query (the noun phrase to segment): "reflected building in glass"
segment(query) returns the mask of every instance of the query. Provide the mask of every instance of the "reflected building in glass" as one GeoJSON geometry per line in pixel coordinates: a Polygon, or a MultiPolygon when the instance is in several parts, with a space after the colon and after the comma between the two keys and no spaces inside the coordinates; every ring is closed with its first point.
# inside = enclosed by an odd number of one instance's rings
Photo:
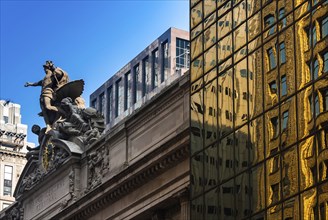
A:
{"type": "Polygon", "coordinates": [[[191,218],[195,220],[230,219],[327,219],[328,213],[328,51],[328,1],[324,0],[301,1],[269,0],[190,0],[190,26],[191,56],[190,71],[191,93],[191,151],[191,180],[191,218]]]}

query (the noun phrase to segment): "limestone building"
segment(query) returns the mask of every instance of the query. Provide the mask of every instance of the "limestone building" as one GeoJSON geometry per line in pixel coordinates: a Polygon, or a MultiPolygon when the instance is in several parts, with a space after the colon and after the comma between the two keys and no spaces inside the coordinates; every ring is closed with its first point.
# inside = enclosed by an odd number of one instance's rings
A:
{"type": "Polygon", "coordinates": [[[208,1],[191,0],[190,9],[190,20],[191,62],[190,66],[191,98],[191,209],[191,219],[327,219],[328,207],[327,157],[328,139],[328,42],[328,1],[270,1],[266,0],[208,1]]]}
{"type": "Polygon", "coordinates": [[[15,199],[13,195],[16,184],[20,176],[26,162],[25,156],[26,150],[26,145],[34,145],[27,142],[27,125],[21,123],[20,105],[10,102],[11,101],[0,100],[0,158],[1,156],[0,165],[0,211],[5,208],[9,206],[15,199]]]}
{"type": "Polygon", "coordinates": [[[185,71],[189,69],[189,32],[174,28],[170,28],[147,47],[116,73],[94,92],[90,96],[90,104],[99,111],[104,114],[107,129],[112,127],[124,118],[140,107],[172,82],[177,78],[184,74],[185,71]]]}

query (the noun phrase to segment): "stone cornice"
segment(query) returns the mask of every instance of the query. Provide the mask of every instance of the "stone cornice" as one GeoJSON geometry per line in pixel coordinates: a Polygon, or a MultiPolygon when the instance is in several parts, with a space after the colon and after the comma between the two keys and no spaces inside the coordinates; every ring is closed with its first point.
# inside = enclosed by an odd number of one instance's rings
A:
{"type": "Polygon", "coordinates": [[[187,159],[189,155],[189,129],[184,129],[172,139],[157,149],[147,155],[115,176],[97,187],[85,195],[70,206],[63,210],[61,213],[54,217],[54,219],[59,219],[63,218],[68,219],[84,219],[93,214],[97,211],[118,200],[132,191],[136,190],[136,189],[167,170],[187,159]]]}
{"type": "Polygon", "coordinates": [[[12,151],[3,149],[1,149],[0,152],[0,154],[3,154],[11,156],[18,157],[23,158],[21,159],[25,158],[25,155],[27,154],[24,153],[12,151]]]}

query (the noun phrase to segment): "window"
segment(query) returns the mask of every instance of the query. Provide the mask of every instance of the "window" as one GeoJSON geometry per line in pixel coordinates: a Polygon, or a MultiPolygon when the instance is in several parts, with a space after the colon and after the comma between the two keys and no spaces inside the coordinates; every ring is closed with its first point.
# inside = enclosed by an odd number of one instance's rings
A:
{"type": "Polygon", "coordinates": [[[162,82],[167,79],[168,71],[169,73],[169,54],[168,56],[169,50],[168,52],[169,48],[167,40],[166,42],[162,44],[162,56],[163,60],[162,58],[163,63],[162,65],[161,82],[162,82]]]}
{"type": "Polygon", "coordinates": [[[280,54],[279,53],[280,57],[280,64],[282,64],[286,63],[286,53],[285,46],[284,42],[283,42],[279,44],[279,48],[280,54]]]}
{"type": "Polygon", "coordinates": [[[318,116],[320,113],[320,107],[319,98],[317,93],[316,92],[314,96],[315,110],[315,116],[318,116]]]}
{"type": "Polygon", "coordinates": [[[274,172],[278,171],[279,167],[279,155],[277,155],[273,158],[272,162],[272,166],[271,173],[276,173],[274,172]]]}
{"type": "Polygon", "coordinates": [[[13,167],[11,166],[5,165],[4,170],[4,186],[3,195],[6,196],[11,196],[12,194],[12,181],[13,171],[13,167]]]}
{"type": "Polygon", "coordinates": [[[279,132],[279,124],[278,117],[273,117],[271,120],[271,124],[273,132],[273,137],[271,138],[276,138],[278,136],[279,132]]]}
{"type": "Polygon", "coordinates": [[[157,87],[158,85],[159,68],[159,54],[158,49],[155,49],[152,53],[152,80],[151,84],[153,89],[157,87]]]}
{"type": "Polygon", "coordinates": [[[328,17],[327,17],[323,19],[321,23],[321,38],[325,38],[328,34],[328,17]]]}
{"type": "Polygon", "coordinates": [[[107,125],[111,120],[112,103],[113,97],[112,86],[108,88],[107,91],[107,105],[106,120],[107,125]]]}
{"type": "Polygon", "coordinates": [[[286,27],[286,21],[287,23],[286,16],[284,19],[285,13],[285,9],[283,8],[282,7],[279,11],[279,17],[280,23],[282,28],[286,27]]]}
{"type": "Polygon", "coordinates": [[[264,21],[265,25],[264,23],[265,28],[272,26],[269,30],[268,32],[268,36],[273,34],[275,31],[275,26],[273,25],[275,21],[275,19],[273,15],[271,14],[267,15],[264,19],[264,21]]]}
{"type": "Polygon", "coordinates": [[[283,96],[287,95],[287,88],[286,75],[282,75],[281,78],[281,96],[283,96]]]}
{"type": "Polygon", "coordinates": [[[101,93],[99,96],[99,109],[98,109],[101,114],[103,114],[105,107],[105,100],[104,93],[101,93]]]}
{"type": "Polygon", "coordinates": [[[241,77],[247,78],[245,77],[247,77],[247,73],[246,69],[241,69],[240,72],[241,77]]]}
{"type": "Polygon", "coordinates": [[[312,79],[316,79],[318,78],[319,70],[319,64],[317,59],[315,59],[314,62],[309,64],[310,66],[310,77],[311,81],[312,79]]]}
{"type": "Polygon", "coordinates": [[[178,38],[176,38],[176,68],[189,68],[189,51],[190,47],[189,45],[189,41],[178,38]]]}
{"type": "Polygon", "coordinates": [[[146,96],[145,95],[148,91],[149,85],[150,87],[151,78],[150,71],[149,58],[147,55],[147,57],[143,59],[142,64],[142,96],[146,96]]]}
{"type": "Polygon", "coordinates": [[[139,64],[137,65],[133,68],[134,76],[134,88],[133,86],[134,90],[133,94],[134,96],[134,103],[138,102],[141,99],[142,95],[142,80],[139,68],[139,64]]]}
{"type": "Polygon", "coordinates": [[[274,54],[273,48],[269,48],[267,52],[268,53],[269,63],[270,70],[274,69],[276,66],[276,62],[274,54]]]}
{"type": "Polygon", "coordinates": [[[279,187],[279,183],[275,184],[271,186],[272,192],[272,202],[271,204],[278,202],[280,199],[279,187]]]}
{"type": "Polygon", "coordinates": [[[125,78],[124,93],[124,110],[126,110],[130,107],[131,103],[131,93],[132,89],[131,80],[131,76],[130,72],[129,72],[125,74],[125,78]]]}
{"type": "Polygon", "coordinates": [[[323,73],[327,73],[328,71],[328,52],[326,52],[323,56],[323,63],[324,61],[323,66],[323,73]]]}
{"type": "Polygon", "coordinates": [[[323,107],[324,111],[328,111],[328,88],[324,89],[326,90],[323,90],[322,94],[323,100],[323,107]]]}
{"type": "Polygon", "coordinates": [[[276,94],[277,92],[277,86],[276,81],[271,81],[273,82],[269,83],[270,91],[272,94],[276,94]]]}
{"type": "Polygon", "coordinates": [[[289,112],[287,111],[285,111],[282,116],[283,120],[282,125],[282,131],[286,129],[287,129],[288,120],[289,112]]]}
{"type": "Polygon", "coordinates": [[[97,101],[97,99],[95,99],[91,101],[91,107],[96,109],[97,101]]]}
{"type": "Polygon", "coordinates": [[[312,45],[315,46],[317,42],[316,28],[315,24],[312,25],[314,25],[312,29],[312,45]]]}
{"type": "Polygon", "coordinates": [[[9,117],[7,116],[3,116],[4,122],[6,125],[9,121],[9,117]]]}
{"type": "Polygon", "coordinates": [[[121,114],[123,109],[122,102],[123,96],[122,98],[123,92],[122,80],[120,79],[116,81],[115,86],[115,117],[117,117],[121,114]]]}

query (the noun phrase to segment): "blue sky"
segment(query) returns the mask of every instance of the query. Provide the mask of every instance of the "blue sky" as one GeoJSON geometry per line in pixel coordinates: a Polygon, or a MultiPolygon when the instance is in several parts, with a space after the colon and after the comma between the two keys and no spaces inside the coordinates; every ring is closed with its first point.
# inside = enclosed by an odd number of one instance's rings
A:
{"type": "Polygon", "coordinates": [[[86,83],[83,96],[89,106],[89,95],[134,57],[170,27],[188,30],[189,15],[188,10],[189,0],[137,0],[129,1],[123,0],[91,1],[11,1],[1,0],[1,30],[0,99],[10,100],[21,105],[22,123],[29,125],[28,141],[37,143],[37,137],[29,131],[33,124],[44,126],[43,119],[36,115],[40,112],[39,99],[41,87],[24,87],[25,82],[37,82],[45,76],[42,66],[46,60],[52,60],[56,65],[67,71],[71,80],[84,79],[86,83]]]}

